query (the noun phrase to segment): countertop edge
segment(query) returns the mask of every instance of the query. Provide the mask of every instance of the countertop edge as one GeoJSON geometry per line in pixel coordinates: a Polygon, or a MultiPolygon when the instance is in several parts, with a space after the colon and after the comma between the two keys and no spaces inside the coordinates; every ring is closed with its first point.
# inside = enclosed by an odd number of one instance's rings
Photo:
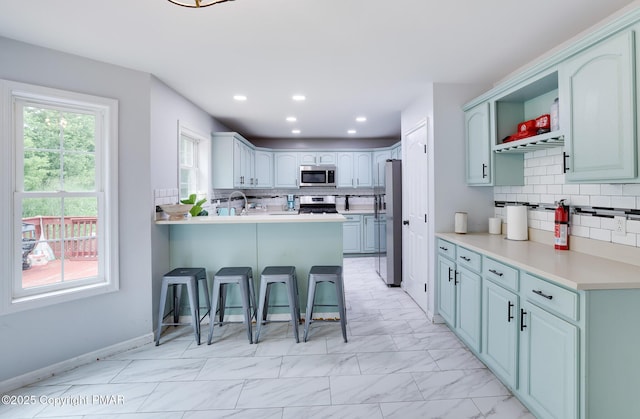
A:
{"type": "Polygon", "coordinates": [[[640,267],[622,262],[573,251],[557,251],[552,246],[530,241],[498,242],[504,240],[504,236],[497,236],[486,233],[473,233],[465,235],[461,235],[454,233],[435,233],[437,237],[475,251],[514,267],[555,282],[565,287],[578,291],[607,290],[640,289],[640,267]],[[519,257],[514,257],[495,251],[496,247],[504,248],[506,245],[519,257]],[[571,276],[580,276],[582,280],[575,280],[571,276]],[[577,273],[580,275],[571,275],[567,273],[577,273]],[[612,278],[606,280],[601,278],[612,278]]]}
{"type": "Polygon", "coordinates": [[[256,224],[279,223],[308,223],[345,222],[346,218],[340,214],[314,214],[310,215],[298,214],[274,214],[272,215],[267,214],[263,215],[231,216],[217,216],[195,217],[187,218],[183,220],[156,220],[155,225],[194,225],[217,224],[256,224]]]}

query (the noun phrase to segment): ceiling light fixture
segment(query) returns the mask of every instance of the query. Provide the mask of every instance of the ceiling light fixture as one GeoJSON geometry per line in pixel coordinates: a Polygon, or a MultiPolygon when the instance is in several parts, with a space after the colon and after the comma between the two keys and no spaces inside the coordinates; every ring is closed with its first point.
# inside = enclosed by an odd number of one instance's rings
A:
{"type": "Polygon", "coordinates": [[[302,101],[306,100],[306,97],[303,95],[293,95],[292,98],[295,101],[302,101]]]}
{"type": "Polygon", "coordinates": [[[297,118],[293,116],[290,116],[286,118],[286,121],[291,122],[296,122],[297,120],[297,118]]]}
{"type": "Polygon", "coordinates": [[[239,101],[245,101],[247,100],[247,96],[243,95],[234,95],[233,98],[234,100],[239,101]]]}
{"type": "Polygon", "coordinates": [[[356,134],[356,130],[352,129],[351,129],[346,132],[349,134],[356,134]]]}
{"type": "Polygon", "coordinates": [[[302,132],[298,129],[293,129],[291,132],[294,134],[299,134],[302,132]]]}
{"type": "Polygon", "coordinates": [[[363,116],[360,116],[356,118],[356,121],[359,122],[364,122],[368,119],[367,118],[363,116]]]}
{"type": "Polygon", "coordinates": [[[234,0],[195,0],[189,1],[167,0],[172,3],[183,7],[192,8],[199,8],[206,7],[225,2],[234,0]]]}

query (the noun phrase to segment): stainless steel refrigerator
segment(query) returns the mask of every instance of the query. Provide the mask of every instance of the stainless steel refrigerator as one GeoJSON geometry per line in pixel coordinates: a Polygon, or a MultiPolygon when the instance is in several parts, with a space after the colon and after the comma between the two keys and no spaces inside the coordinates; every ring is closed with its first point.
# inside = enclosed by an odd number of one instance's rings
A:
{"type": "Polygon", "coordinates": [[[402,278],[402,196],[401,169],[401,160],[388,160],[378,165],[376,185],[374,189],[375,242],[376,248],[375,256],[376,271],[384,282],[389,286],[400,286],[402,278]]]}

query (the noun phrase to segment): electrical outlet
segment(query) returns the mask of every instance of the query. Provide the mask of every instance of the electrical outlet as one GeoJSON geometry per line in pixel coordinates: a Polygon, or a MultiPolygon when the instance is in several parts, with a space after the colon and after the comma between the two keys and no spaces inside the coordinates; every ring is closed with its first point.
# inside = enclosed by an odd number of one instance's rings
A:
{"type": "Polygon", "coordinates": [[[614,233],[618,235],[626,235],[626,221],[627,221],[625,216],[615,216],[614,219],[614,233]]]}

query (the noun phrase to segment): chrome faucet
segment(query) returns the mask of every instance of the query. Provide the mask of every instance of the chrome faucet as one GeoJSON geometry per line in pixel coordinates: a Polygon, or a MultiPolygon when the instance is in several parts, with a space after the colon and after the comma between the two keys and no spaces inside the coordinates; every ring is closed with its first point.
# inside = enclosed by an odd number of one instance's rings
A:
{"type": "Polygon", "coordinates": [[[230,216],[231,215],[230,208],[231,199],[234,195],[239,194],[244,198],[245,205],[241,212],[241,215],[245,215],[247,213],[248,207],[248,201],[245,194],[241,191],[235,190],[230,194],[228,198],[227,212],[230,216]]]}

